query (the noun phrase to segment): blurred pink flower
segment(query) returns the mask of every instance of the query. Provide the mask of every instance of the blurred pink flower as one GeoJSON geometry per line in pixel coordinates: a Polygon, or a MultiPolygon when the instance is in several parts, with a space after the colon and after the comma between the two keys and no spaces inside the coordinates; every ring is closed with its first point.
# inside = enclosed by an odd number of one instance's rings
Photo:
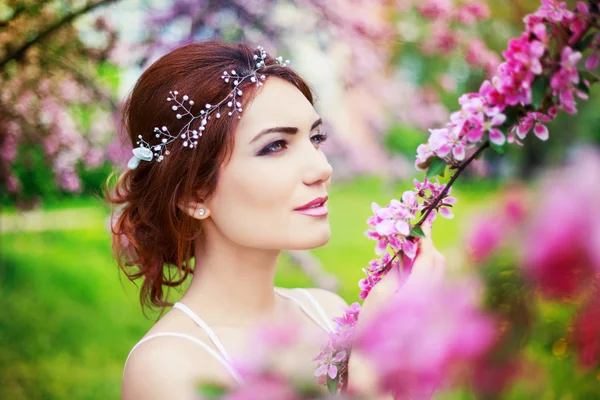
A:
{"type": "Polygon", "coordinates": [[[469,252],[474,261],[479,262],[485,261],[502,243],[506,231],[508,227],[504,219],[500,216],[488,216],[482,218],[475,223],[475,227],[469,231],[468,239],[467,240],[469,252]]]}
{"type": "Polygon", "coordinates": [[[284,376],[264,371],[260,371],[252,375],[246,375],[243,383],[237,387],[231,392],[222,397],[223,400],[301,400],[302,398],[295,391],[289,380],[284,376]]]}
{"type": "Polygon", "coordinates": [[[434,285],[406,285],[391,299],[388,305],[361,330],[355,341],[356,349],[370,359],[380,378],[381,389],[401,395],[429,392],[449,378],[459,365],[461,369],[479,360],[495,341],[495,324],[478,309],[476,291],[478,286],[470,281],[454,286],[438,284],[434,285]]]}
{"type": "Polygon", "coordinates": [[[462,4],[455,6],[454,17],[459,23],[466,25],[471,25],[475,22],[479,20],[484,20],[489,18],[490,14],[490,10],[487,4],[483,2],[475,1],[469,1],[462,4]]]}
{"type": "Polygon", "coordinates": [[[434,20],[439,19],[445,19],[449,17],[454,6],[453,1],[451,0],[426,0],[420,2],[416,6],[416,8],[420,14],[424,17],[428,19],[434,20]]]}
{"type": "Polygon", "coordinates": [[[578,349],[578,358],[581,365],[587,368],[595,368],[600,362],[600,294],[596,291],[591,301],[577,318],[574,325],[574,337],[575,343],[578,349]]]}
{"type": "Polygon", "coordinates": [[[600,271],[600,200],[600,188],[593,184],[600,169],[600,154],[596,151],[582,151],[570,165],[558,172],[549,175],[540,190],[543,195],[536,207],[526,233],[525,257],[524,261],[526,270],[530,277],[548,296],[574,295],[583,284],[589,283],[589,279],[595,272],[600,271]]]}

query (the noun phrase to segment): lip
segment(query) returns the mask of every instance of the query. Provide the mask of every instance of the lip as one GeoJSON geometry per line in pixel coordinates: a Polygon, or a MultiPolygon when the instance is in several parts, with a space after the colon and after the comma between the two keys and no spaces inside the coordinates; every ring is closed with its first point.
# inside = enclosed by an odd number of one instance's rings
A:
{"type": "Polygon", "coordinates": [[[328,211],[326,203],[328,199],[328,196],[317,198],[302,206],[295,209],[298,212],[306,215],[313,216],[323,216],[328,214],[328,211]],[[316,207],[313,206],[320,204],[320,206],[316,207]]]}
{"type": "Polygon", "coordinates": [[[328,200],[328,196],[324,196],[326,197],[318,197],[302,206],[295,209],[297,211],[299,211],[307,209],[315,205],[323,203],[323,204],[328,200]]]}

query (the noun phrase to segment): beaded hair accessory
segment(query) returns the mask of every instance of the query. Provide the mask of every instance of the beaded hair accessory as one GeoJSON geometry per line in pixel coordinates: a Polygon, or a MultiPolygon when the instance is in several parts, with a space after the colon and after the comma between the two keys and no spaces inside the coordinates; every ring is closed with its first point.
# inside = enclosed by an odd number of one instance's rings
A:
{"type": "Polygon", "coordinates": [[[161,139],[158,144],[152,145],[143,139],[142,135],[138,136],[137,147],[132,150],[133,156],[128,163],[128,169],[135,169],[141,161],[154,161],[161,162],[165,155],[169,155],[170,151],[166,149],[167,145],[178,139],[183,140],[183,146],[187,148],[196,148],[199,140],[205,130],[208,122],[213,116],[217,119],[221,118],[222,112],[229,116],[236,116],[241,119],[242,105],[239,99],[244,93],[239,87],[242,82],[249,80],[257,86],[262,86],[266,75],[259,75],[260,71],[275,65],[287,67],[291,61],[276,57],[275,64],[265,65],[267,54],[263,47],[257,46],[258,53],[253,56],[255,63],[254,68],[249,74],[241,76],[234,70],[222,72],[221,78],[225,83],[232,84],[233,88],[227,96],[216,104],[206,104],[196,115],[191,111],[195,103],[186,94],[179,98],[179,91],[170,91],[166,101],[172,103],[171,108],[176,114],[176,119],[189,119],[184,127],[176,134],[172,134],[167,126],[155,127],[154,132],[156,138],[161,139]],[[195,128],[191,126],[196,120],[200,120],[199,125],[195,128]]]}

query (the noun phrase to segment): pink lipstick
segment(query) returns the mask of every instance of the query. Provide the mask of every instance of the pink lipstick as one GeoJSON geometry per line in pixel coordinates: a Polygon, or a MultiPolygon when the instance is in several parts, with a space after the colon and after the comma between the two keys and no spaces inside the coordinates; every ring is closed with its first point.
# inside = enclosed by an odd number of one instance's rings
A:
{"type": "Polygon", "coordinates": [[[294,210],[305,215],[312,216],[324,216],[328,214],[328,211],[326,203],[328,199],[327,195],[324,197],[319,197],[300,207],[294,210]]]}

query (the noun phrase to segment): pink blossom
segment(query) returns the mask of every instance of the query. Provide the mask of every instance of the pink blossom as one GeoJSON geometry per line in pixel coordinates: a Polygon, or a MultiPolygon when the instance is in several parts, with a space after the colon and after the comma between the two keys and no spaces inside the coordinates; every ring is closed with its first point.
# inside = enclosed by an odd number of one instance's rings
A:
{"type": "Polygon", "coordinates": [[[599,64],[599,53],[595,53],[591,54],[587,59],[585,63],[585,67],[589,70],[593,70],[597,68],[599,64]]]}
{"type": "Polygon", "coordinates": [[[417,148],[417,154],[415,162],[415,168],[418,170],[423,170],[426,169],[422,166],[426,164],[429,159],[435,156],[435,154],[428,143],[426,144],[420,144],[417,148]]]}
{"type": "Polygon", "coordinates": [[[550,85],[553,90],[553,95],[558,95],[559,97],[561,107],[568,113],[573,114],[576,112],[576,105],[574,97],[574,91],[580,98],[586,98],[586,95],[575,88],[574,85],[578,84],[580,79],[576,65],[582,57],[581,53],[574,50],[567,46],[563,50],[561,54],[561,68],[551,78],[550,85]]]}
{"type": "Polygon", "coordinates": [[[554,0],[541,0],[542,5],[534,15],[544,18],[546,18],[551,21],[561,23],[565,20],[570,21],[573,17],[573,12],[567,9],[567,5],[565,2],[561,2],[554,0]]]}
{"type": "Polygon", "coordinates": [[[592,54],[588,57],[585,63],[586,69],[590,70],[594,70],[598,67],[599,63],[600,49],[600,33],[597,33],[590,44],[590,48],[594,50],[592,54]]]}
{"type": "Polygon", "coordinates": [[[450,152],[455,160],[460,161],[464,160],[466,153],[466,149],[467,143],[466,139],[459,137],[459,133],[457,129],[445,128],[441,129],[430,129],[431,134],[429,140],[429,146],[435,153],[439,157],[443,159],[447,157],[450,152]]]}
{"type": "Polygon", "coordinates": [[[344,376],[347,371],[347,365],[354,339],[354,330],[361,308],[360,304],[356,302],[343,310],[343,316],[334,318],[335,328],[330,334],[328,343],[321,348],[321,352],[312,360],[318,361],[318,366],[315,372],[318,383],[325,384],[328,376],[333,379],[339,376],[340,380],[339,385],[344,385],[344,376]]]}
{"type": "Polygon", "coordinates": [[[551,122],[552,118],[545,114],[537,112],[530,112],[524,117],[518,125],[515,132],[520,139],[524,139],[529,131],[533,128],[534,133],[539,139],[544,141],[548,139],[549,135],[548,129],[543,123],[551,122]]]}
{"type": "Polygon", "coordinates": [[[451,376],[453,368],[459,366],[464,367],[471,364],[484,354],[494,342],[494,323],[479,311],[476,304],[475,287],[467,283],[458,286],[426,285],[407,285],[391,298],[389,304],[362,329],[355,340],[356,349],[367,356],[372,362],[377,371],[383,391],[393,391],[397,394],[410,396],[418,393],[429,392],[446,378],[451,376]]]}
{"type": "Polygon", "coordinates": [[[347,355],[345,351],[341,351],[334,355],[333,351],[330,347],[326,353],[320,353],[314,361],[319,361],[320,365],[315,371],[315,377],[323,379],[322,378],[327,376],[331,379],[335,379],[338,374],[338,367],[342,361],[344,361],[347,355]]]}

